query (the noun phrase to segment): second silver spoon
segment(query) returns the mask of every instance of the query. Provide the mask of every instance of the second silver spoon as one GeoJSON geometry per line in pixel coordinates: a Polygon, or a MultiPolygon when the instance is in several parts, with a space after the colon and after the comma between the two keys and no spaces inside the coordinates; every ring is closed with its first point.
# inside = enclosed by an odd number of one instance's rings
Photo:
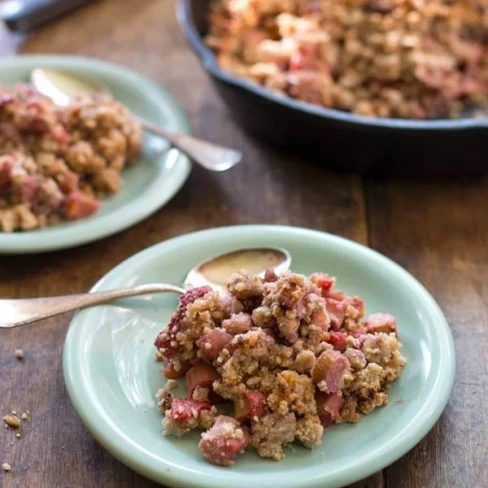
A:
{"type": "MultiPolygon", "coordinates": [[[[165,139],[173,146],[185,153],[194,161],[208,170],[218,172],[227,171],[242,161],[242,152],[205,141],[183,133],[170,132],[150,122],[133,115],[144,129],[165,139]]],[[[104,92],[103,87],[93,80],[72,72],[59,70],[36,68],[31,73],[30,79],[37,91],[51,99],[56,104],[62,106],[68,105],[73,97],[77,95],[85,95],[104,92]]]]}

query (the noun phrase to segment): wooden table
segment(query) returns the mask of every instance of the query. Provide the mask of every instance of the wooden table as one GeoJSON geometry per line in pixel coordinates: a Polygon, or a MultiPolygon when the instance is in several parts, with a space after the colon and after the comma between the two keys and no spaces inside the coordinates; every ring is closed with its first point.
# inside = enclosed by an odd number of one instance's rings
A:
{"type": "MultiPolygon", "coordinates": [[[[133,228],[102,241],[69,250],[40,255],[0,257],[0,297],[27,297],[85,291],[112,267],[143,248],[178,235],[205,228],[234,224],[269,223],[303,226],[335,233],[365,244],[389,256],[417,276],[436,297],[448,317],[455,338],[458,360],[456,381],[450,404],[435,427],[416,448],[387,469],[353,486],[360,487],[474,488],[488,486],[488,183],[486,179],[468,182],[373,181],[352,175],[335,174],[280,153],[245,135],[235,124],[184,41],[175,20],[173,0],[100,0],[26,38],[0,31],[0,56],[17,53],[64,53],[94,56],[126,65],[159,82],[173,93],[188,113],[196,135],[245,149],[246,164],[227,174],[211,174],[196,167],[184,188],[169,205],[133,228]]],[[[0,475],[0,486],[7,488],[100,487],[157,487],[116,461],[96,443],[79,420],[67,396],[62,374],[61,351],[70,316],[63,316],[33,327],[0,333],[0,413],[29,410],[32,415],[20,440],[8,428],[0,430],[0,463],[10,462],[12,472],[0,475]],[[14,357],[15,348],[22,347],[26,356],[22,363],[14,357]]]]}

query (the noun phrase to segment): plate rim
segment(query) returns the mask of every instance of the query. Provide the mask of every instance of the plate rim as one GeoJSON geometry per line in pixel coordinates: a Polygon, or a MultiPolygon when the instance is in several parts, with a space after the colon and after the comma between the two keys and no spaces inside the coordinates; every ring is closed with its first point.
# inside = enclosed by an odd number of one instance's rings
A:
{"type": "MultiPolygon", "coordinates": [[[[128,258],[116,266],[101,278],[89,291],[99,291],[105,289],[105,284],[114,278],[127,267],[150,260],[161,248],[168,247],[168,251],[182,245],[189,243],[196,238],[204,239],[208,236],[237,232],[250,233],[269,230],[281,231],[297,235],[303,238],[320,238],[326,241],[339,244],[392,268],[420,293],[428,306],[430,317],[435,317],[436,331],[444,333],[436,338],[446,347],[442,348],[438,365],[443,365],[442,374],[437,374],[435,384],[421,409],[429,407],[427,416],[413,425],[414,429],[408,432],[394,445],[392,450],[375,456],[372,462],[361,463],[348,473],[332,473],[328,479],[323,476],[310,478],[300,482],[292,479],[287,483],[281,484],[281,488],[338,488],[362,479],[388,466],[411,450],[432,428],[443,412],[450,398],[455,377],[456,361],[453,337],[447,320],[440,307],[425,287],[409,272],[386,256],[360,243],[330,233],[299,227],[262,224],[264,225],[236,225],[203,230],[186,234],[166,240],[145,249],[128,258]]],[[[128,454],[122,446],[106,435],[107,424],[100,425],[99,420],[86,412],[85,402],[91,402],[89,395],[80,394],[80,380],[83,376],[76,367],[78,363],[75,359],[76,341],[72,341],[76,331],[82,324],[85,311],[78,312],[70,323],[63,351],[63,374],[70,399],[81,420],[98,442],[119,461],[149,479],[172,486],[207,488],[228,487],[225,483],[228,479],[197,472],[201,477],[196,481],[195,472],[172,463],[166,459],[156,468],[146,457],[152,454],[148,451],[142,451],[137,445],[137,456],[132,452],[128,454]]],[[[249,482],[244,479],[232,483],[233,488],[248,488],[249,482]]],[[[263,484],[259,488],[275,487],[276,480],[263,484]]],[[[116,431],[118,437],[130,442],[129,438],[116,431]]],[[[92,402],[90,408],[97,408],[92,402]]]]}
{"type": "MultiPolygon", "coordinates": [[[[175,179],[169,192],[160,195],[153,189],[149,194],[136,197],[132,202],[141,202],[145,200],[145,204],[135,208],[133,206],[120,217],[121,208],[115,209],[107,215],[100,217],[99,224],[90,228],[91,219],[84,219],[74,223],[67,227],[49,227],[49,234],[43,234],[43,230],[7,233],[0,231],[0,254],[32,254],[67,249],[99,240],[127,229],[147,218],[168,203],[180,190],[190,175],[191,165],[189,158],[178,150],[172,148],[158,157],[162,158],[174,157],[175,179]]],[[[100,59],[83,56],[48,54],[23,55],[9,56],[2,59],[2,71],[11,67],[27,67],[39,65],[57,67],[69,66],[70,69],[82,69],[87,66],[99,71],[127,81],[127,85],[139,85],[149,96],[159,98],[170,111],[177,129],[187,134],[191,134],[191,128],[186,114],[172,95],[154,81],[125,66],[100,59]]]]}

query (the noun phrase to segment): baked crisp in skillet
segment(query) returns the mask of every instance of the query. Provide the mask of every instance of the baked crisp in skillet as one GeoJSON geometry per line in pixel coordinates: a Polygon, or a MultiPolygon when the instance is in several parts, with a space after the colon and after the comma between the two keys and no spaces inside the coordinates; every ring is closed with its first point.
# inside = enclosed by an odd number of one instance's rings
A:
{"type": "Polygon", "coordinates": [[[259,84],[273,91],[306,102],[368,116],[420,119],[458,117],[464,109],[488,108],[488,9],[486,1],[461,0],[216,0],[213,6],[207,43],[215,52],[220,68],[259,84]]]}

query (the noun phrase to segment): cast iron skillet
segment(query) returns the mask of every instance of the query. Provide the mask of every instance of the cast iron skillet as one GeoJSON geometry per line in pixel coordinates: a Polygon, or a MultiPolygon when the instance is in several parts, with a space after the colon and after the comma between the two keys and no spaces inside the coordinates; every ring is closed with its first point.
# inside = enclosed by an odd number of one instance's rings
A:
{"type": "Polygon", "coordinates": [[[298,102],[290,98],[277,95],[259,86],[226,73],[218,67],[214,54],[206,46],[202,38],[206,34],[209,6],[212,0],[178,0],[178,16],[181,27],[187,40],[214,82],[217,89],[230,108],[233,117],[247,131],[265,141],[302,155],[329,168],[358,171],[364,173],[383,175],[389,174],[450,176],[457,175],[481,175],[488,166],[488,118],[466,118],[454,120],[432,120],[428,121],[370,118],[298,102]]]}

